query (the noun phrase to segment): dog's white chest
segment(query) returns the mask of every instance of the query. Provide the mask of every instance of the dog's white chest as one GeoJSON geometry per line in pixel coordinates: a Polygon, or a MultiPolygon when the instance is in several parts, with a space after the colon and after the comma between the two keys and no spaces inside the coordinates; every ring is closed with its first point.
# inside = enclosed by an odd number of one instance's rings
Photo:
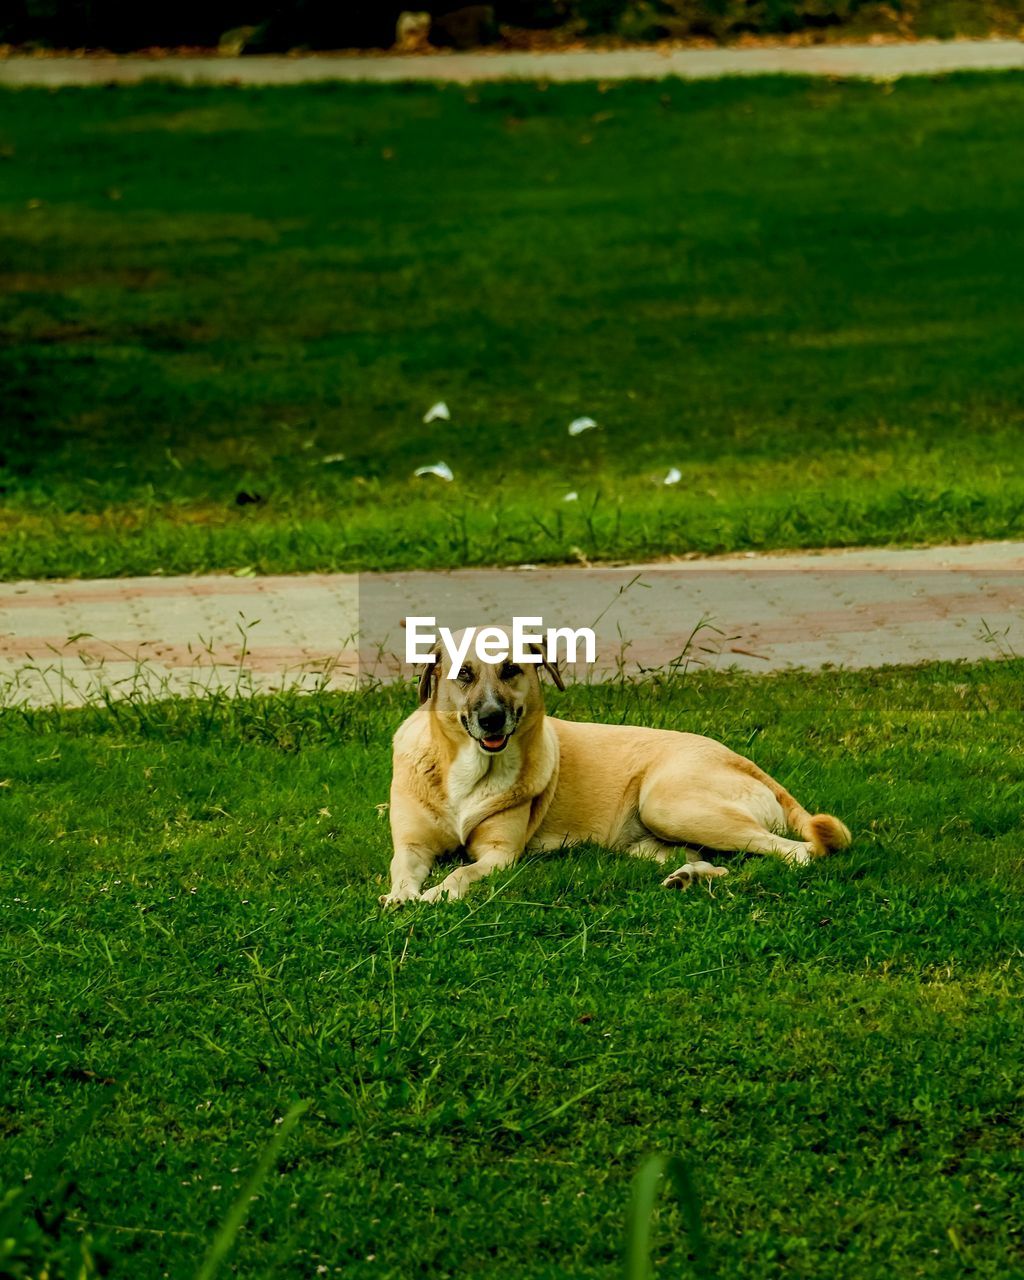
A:
{"type": "Polygon", "coordinates": [[[488,756],[471,740],[461,749],[449,769],[447,784],[448,797],[452,821],[461,841],[465,841],[481,815],[491,807],[492,803],[510,790],[518,777],[520,766],[518,744],[513,741],[498,755],[488,756]]]}

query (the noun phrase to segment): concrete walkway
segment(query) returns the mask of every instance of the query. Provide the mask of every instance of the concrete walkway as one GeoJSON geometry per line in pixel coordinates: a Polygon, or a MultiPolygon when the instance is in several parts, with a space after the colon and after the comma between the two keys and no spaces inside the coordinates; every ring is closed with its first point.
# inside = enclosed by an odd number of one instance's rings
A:
{"type": "Polygon", "coordinates": [[[234,578],[226,576],[35,582],[0,585],[0,705],[77,703],[109,696],[251,692],[286,686],[352,688],[359,676],[384,679],[414,674],[402,661],[406,616],[433,616],[451,628],[520,616],[542,616],[545,626],[594,626],[598,640],[597,663],[571,672],[579,680],[668,666],[734,666],[753,671],[836,665],[853,668],[948,659],[972,660],[1024,652],[1024,541],[914,550],[871,550],[738,556],[611,568],[472,569],[451,572],[234,578]]]}
{"type": "Polygon", "coordinates": [[[0,61],[0,86],[46,86],[133,83],[146,79],[173,79],[180,82],[279,85],[328,80],[387,82],[415,80],[462,82],[513,79],[563,81],[717,77],[776,73],[888,79],[906,75],[933,75],[952,71],[1024,68],[1024,41],[994,40],[711,49],[661,47],[577,51],[440,53],[425,55],[322,55],[234,57],[46,57],[14,56],[0,61]]]}

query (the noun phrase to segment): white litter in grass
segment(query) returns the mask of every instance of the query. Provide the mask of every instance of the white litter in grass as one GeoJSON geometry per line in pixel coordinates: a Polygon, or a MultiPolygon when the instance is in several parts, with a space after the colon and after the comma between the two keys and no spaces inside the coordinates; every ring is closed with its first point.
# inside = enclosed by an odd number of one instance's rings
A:
{"type": "Polygon", "coordinates": [[[442,401],[434,404],[423,417],[423,422],[428,424],[436,420],[450,420],[450,412],[446,403],[442,401]]]}
{"type": "Polygon", "coordinates": [[[453,481],[454,477],[453,473],[447,463],[442,461],[435,464],[420,467],[415,470],[414,475],[420,477],[428,475],[432,475],[449,482],[453,481]]]}
{"type": "Polygon", "coordinates": [[[586,431],[597,427],[596,421],[589,417],[580,417],[573,420],[568,427],[568,432],[570,436],[578,436],[582,434],[586,431]]]}
{"type": "Polygon", "coordinates": [[[672,485],[678,483],[682,477],[681,470],[675,467],[670,468],[663,481],[663,485],[672,485]]]}
{"type": "Polygon", "coordinates": [[[326,455],[319,461],[325,465],[340,462],[345,460],[346,456],[344,453],[336,453],[332,454],[326,455]]]}
{"type": "Polygon", "coordinates": [[[578,494],[576,491],[572,491],[564,495],[562,499],[563,502],[573,502],[578,500],[578,494]]]}

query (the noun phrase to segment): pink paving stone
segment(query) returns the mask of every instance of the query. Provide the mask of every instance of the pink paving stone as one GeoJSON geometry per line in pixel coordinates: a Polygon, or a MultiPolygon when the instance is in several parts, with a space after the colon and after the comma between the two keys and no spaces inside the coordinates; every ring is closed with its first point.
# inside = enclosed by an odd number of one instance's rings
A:
{"type": "Polygon", "coordinates": [[[403,676],[404,617],[422,613],[455,626],[539,613],[551,625],[595,626],[600,646],[596,668],[573,673],[580,678],[606,678],[621,663],[630,671],[675,661],[689,641],[686,662],[759,671],[829,665],[865,666],[945,659],[970,660],[1024,652],[1024,542],[904,550],[874,549],[677,560],[647,565],[466,570],[372,575],[309,575],[238,578],[223,575],[0,584],[0,701],[87,701],[104,688],[132,689],[141,678],[158,691],[204,692],[213,678],[235,690],[243,676],[246,692],[282,686],[352,688],[361,649],[364,675],[403,676]]]}

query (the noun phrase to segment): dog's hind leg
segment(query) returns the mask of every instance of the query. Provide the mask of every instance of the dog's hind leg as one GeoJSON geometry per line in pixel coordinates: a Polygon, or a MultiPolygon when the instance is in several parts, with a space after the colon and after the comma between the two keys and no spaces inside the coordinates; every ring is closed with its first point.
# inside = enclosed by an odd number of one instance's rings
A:
{"type": "MultiPolygon", "coordinates": [[[[787,825],[782,807],[769,789],[758,781],[738,775],[736,791],[728,797],[715,790],[696,791],[691,779],[678,777],[673,769],[648,780],[640,796],[639,817],[644,826],[657,838],[670,843],[691,845],[703,849],[771,854],[791,863],[803,864],[811,861],[818,851],[811,842],[792,840],[778,833],[787,825]]],[[[679,872],[684,878],[691,874],[684,866],[679,872]]]]}
{"type": "Polygon", "coordinates": [[[694,845],[702,848],[768,854],[792,864],[803,864],[848,846],[852,838],[846,826],[831,814],[809,812],[782,786],[752,762],[714,741],[681,735],[681,746],[656,764],[643,780],[638,798],[638,817],[646,830],[666,843],[694,845]],[[787,838],[787,831],[800,838],[787,838]]]}
{"type": "MultiPolygon", "coordinates": [[[[816,855],[813,845],[808,842],[790,839],[766,827],[741,805],[724,802],[705,797],[699,805],[678,805],[671,814],[656,813],[645,816],[645,822],[668,823],[679,842],[705,849],[774,855],[789,863],[802,865],[810,862],[816,855]]],[[[667,833],[668,828],[658,825],[658,835],[667,833]]]]}

